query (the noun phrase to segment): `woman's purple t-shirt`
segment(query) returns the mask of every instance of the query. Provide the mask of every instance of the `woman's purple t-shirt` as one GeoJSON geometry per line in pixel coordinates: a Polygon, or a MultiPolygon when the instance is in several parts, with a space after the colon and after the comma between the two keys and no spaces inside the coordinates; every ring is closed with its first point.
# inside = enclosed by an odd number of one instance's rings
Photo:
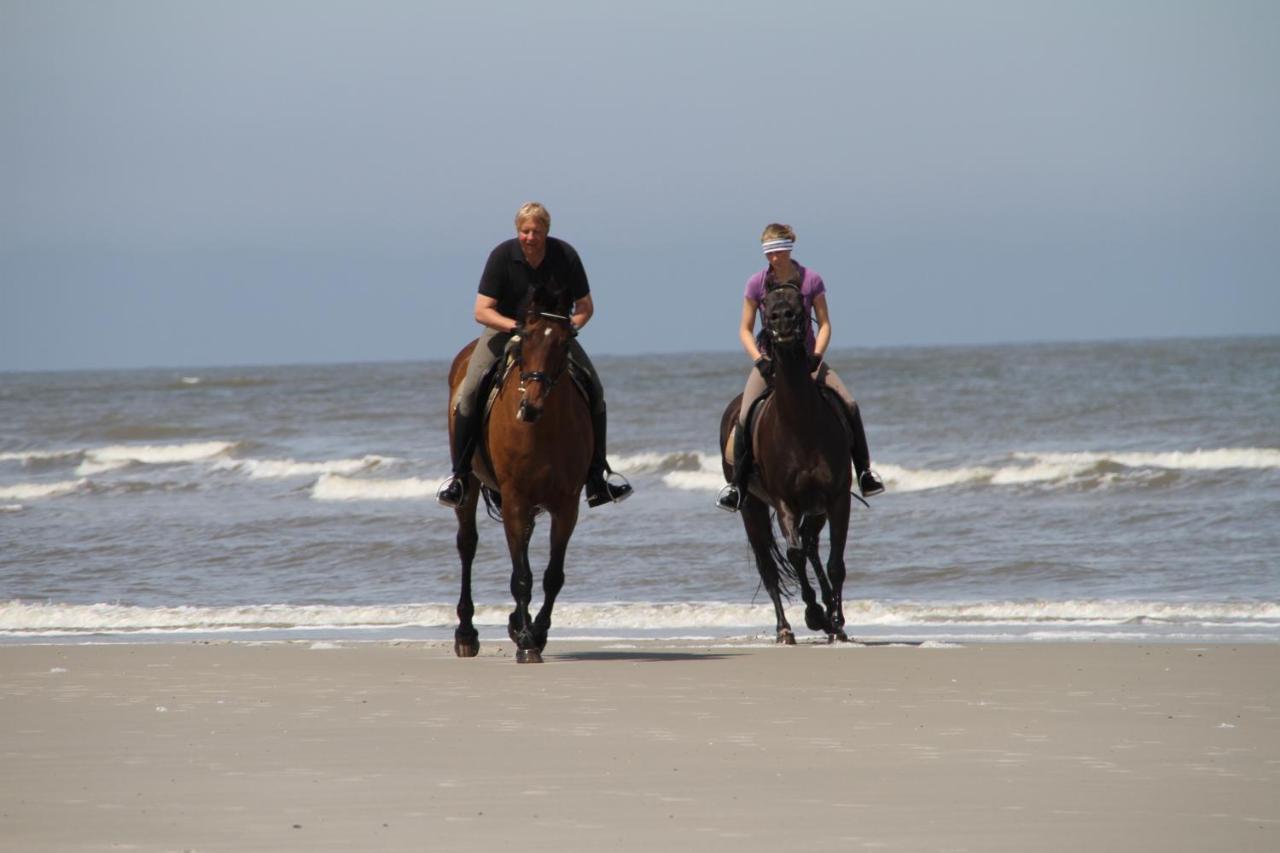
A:
{"type": "MultiPolygon", "coordinates": [[[[800,288],[807,317],[812,315],[813,303],[817,296],[825,293],[825,285],[820,275],[793,260],[793,264],[801,274],[801,283],[800,288]]],[[[747,280],[744,297],[759,307],[764,299],[766,282],[771,270],[767,267],[747,280]]],[[[806,344],[807,351],[813,353],[815,345],[815,333],[812,322],[807,323],[806,344]]]]}

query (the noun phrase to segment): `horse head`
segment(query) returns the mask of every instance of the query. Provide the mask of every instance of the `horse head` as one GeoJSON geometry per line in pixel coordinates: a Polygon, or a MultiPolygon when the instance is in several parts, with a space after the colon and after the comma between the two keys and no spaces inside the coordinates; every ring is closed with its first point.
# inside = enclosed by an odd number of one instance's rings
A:
{"type": "Polygon", "coordinates": [[[567,292],[539,287],[532,294],[526,307],[517,356],[520,382],[521,400],[517,416],[521,420],[532,424],[542,414],[547,398],[568,367],[569,341],[577,334],[571,322],[572,300],[567,292]]]}
{"type": "Polygon", "coordinates": [[[800,289],[792,284],[783,284],[769,290],[762,303],[762,315],[764,324],[768,331],[776,353],[798,348],[803,351],[806,342],[808,319],[800,289]]]}

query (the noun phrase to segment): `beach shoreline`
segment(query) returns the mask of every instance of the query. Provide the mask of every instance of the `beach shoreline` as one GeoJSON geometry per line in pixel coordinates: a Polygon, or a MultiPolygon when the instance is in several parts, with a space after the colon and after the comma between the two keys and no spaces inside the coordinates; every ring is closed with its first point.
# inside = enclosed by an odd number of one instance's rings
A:
{"type": "Polygon", "coordinates": [[[1280,844],[1280,647],[1275,644],[1016,643],[773,647],[758,643],[558,641],[553,637],[542,666],[518,666],[510,643],[487,641],[478,659],[458,660],[446,642],[218,642],[0,646],[0,752],[6,768],[0,786],[4,850],[450,850],[513,843],[535,850],[649,849],[770,850],[796,845],[815,850],[1273,850],[1280,844]]]}

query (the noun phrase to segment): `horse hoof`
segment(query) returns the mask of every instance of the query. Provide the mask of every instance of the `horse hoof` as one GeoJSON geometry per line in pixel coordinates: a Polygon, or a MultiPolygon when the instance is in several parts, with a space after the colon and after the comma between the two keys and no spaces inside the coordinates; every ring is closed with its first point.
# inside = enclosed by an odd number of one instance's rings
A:
{"type": "Polygon", "coordinates": [[[521,664],[530,663],[543,663],[542,654],[536,649],[517,649],[516,656],[516,662],[521,664]]]}
{"type": "Polygon", "coordinates": [[[814,606],[805,609],[805,618],[807,629],[814,631],[822,631],[830,633],[830,623],[825,613],[821,607],[814,606]]]}
{"type": "Polygon", "coordinates": [[[455,653],[458,658],[466,658],[477,657],[479,650],[479,644],[478,639],[467,641],[455,639],[455,653]]]}
{"type": "Polygon", "coordinates": [[[778,632],[776,643],[792,646],[796,644],[796,640],[793,632],[787,628],[778,632]]]}

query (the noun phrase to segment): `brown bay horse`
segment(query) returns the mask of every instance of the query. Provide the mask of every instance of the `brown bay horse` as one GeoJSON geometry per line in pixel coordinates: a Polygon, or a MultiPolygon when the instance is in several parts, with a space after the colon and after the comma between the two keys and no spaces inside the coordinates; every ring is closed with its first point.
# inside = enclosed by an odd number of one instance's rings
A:
{"type": "MultiPolygon", "coordinates": [[[[471,590],[472,565],[478,544],[476,513],[480,482],[501,495],[501,513],[512,565],[511,591],[516,605],[509,618],[508,633],[517,648],[517,662],[541,662],[556,597],[563,586],[566,549],[576,525],[580,500],[593,450],[591,421],[587,401],[569,375],[568,345],[575,332],[570,321],[571,302],[567,293],[555,294],[539,288],[530,298],[515,348],[516,363],[501,382],[487,423],[482,430],[473,472],[466,482],[466,498],[455,510],[458,523],[457,546],[462,565],[461,592],[457,608],[459,624],[455,632],[455,652],[460,658],[478,655],[479,637],[473,623],[474,607],[471,590]],[[551,516],[549,560],[543,575],[543,603],[535,618],[530,618],[533,578],[528,552],[536,517],[544,509],[551,516]]],[[[452,402],[476,342],[471,343],[455,356],[449,375],[451,441],[454,428],[452,402]]]]}
{"type": "MultiPolygon", "coordinates": [[[[759,575],[775,607],[777,643],[795,644],[795,636],[785,616],[782,595],[793,581],[800,584],[808,629],[827,632],[828,641],[847,641],[842,596],[846,572],[844,554],[850,516],[852,478],[849,434],[838,403],[812,379],[805,342],[808,321],[799,288],[784,284],[767,292],[761,306],[763,325],[769,335],[774,365],[773,393],[758,404],[751,439],[756,468],[750,487],[742,496],[740,512],[759,575]],[[819,549],[819,535],[825,526],[829,528],[829,553],[824,572],[819,549]],[[806,559],[811,564],[821,590],[822,604],[818,603],[806,573],[806,559]],[[772,507],[786,546],[785,558],[775,539],[770,513],[772,507]]],[[[731,442],[731,432],[737,425],[741,394],[725,409],[719,430],[725,478],[731,479],[733,465],[724,455],[731,442]]]]}

